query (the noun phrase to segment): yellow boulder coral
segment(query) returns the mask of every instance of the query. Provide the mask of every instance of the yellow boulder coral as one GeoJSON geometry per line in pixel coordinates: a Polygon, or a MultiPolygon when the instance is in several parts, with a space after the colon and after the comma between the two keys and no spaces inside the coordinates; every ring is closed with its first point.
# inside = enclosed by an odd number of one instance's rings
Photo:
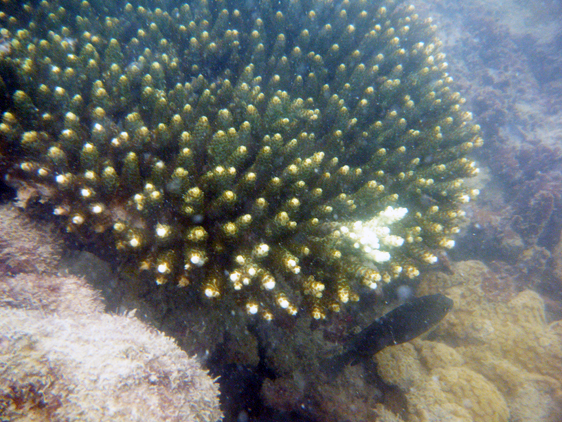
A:
{"type": "Polygon", "coordinates": [[[495,276],[481,262],[469,261],[454,265],[452,275],[436,272],[425,275],[419,288],[419,295],[441,292],[454,300],[455,307],[434,332],[435,341],[416,340],[411,343],[384,350],[375,357],[380,375],[387,383],[400,387],[407,400],[407,421],[449,420],[464,421],[556,422],[562,419],[562,321],[547,323],[543,301],[537,293],[527,290],[508,297],[507,293],[490,287],[495,276]]]}
{"type": "Polygon", "coordinates": [[[418,340],[411,343],[389,348],[376,355],[379,373],[387,383],[399,386],[406,396],[408,421],[423,422],[442,420],[461,422],[493,422],[508,421],[509,413],[506,402],[495,386],[483,376],[468,368],[461,366],[464,360],[455,350],[443,344],[418,340]]]}

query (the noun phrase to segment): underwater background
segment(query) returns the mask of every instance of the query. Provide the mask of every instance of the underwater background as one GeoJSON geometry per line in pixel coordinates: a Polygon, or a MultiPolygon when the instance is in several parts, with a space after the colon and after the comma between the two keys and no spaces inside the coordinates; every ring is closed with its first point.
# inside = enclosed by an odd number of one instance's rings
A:
{"type": "Polygon", "coordinates": [[[0,6],[0,75],[2,204],[0,218],[0,420],[279,421],[562,421],[562,82],[562,5],[557,1],[412,1],[312,1],[200,1],[183,6],[180,2],[3,2],[0,6]],[[323,369],[324,358],[381,315],[415,297],[440,293],[453,300],[454,306],[434,330],[409,342],[389,347],[335,374],[323,369]]]}

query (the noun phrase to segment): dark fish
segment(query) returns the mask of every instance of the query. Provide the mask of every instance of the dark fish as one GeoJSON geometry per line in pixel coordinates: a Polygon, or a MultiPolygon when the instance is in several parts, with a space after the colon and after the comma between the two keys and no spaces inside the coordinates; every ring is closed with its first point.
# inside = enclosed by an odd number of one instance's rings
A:
{"type": "Polygon", "coordinates": [[[325,371],[334,374],[338,373],[348,364],[354,365],[388,347],[410,341],[432,328],[442,320],[453,306],[454,301],[441,294],[435,294],[417,298],[394,309],[376,320],[370,325],[357,334],[352,336],[343,344],[343,352],[323,361],[322,366],[325,371]]]}

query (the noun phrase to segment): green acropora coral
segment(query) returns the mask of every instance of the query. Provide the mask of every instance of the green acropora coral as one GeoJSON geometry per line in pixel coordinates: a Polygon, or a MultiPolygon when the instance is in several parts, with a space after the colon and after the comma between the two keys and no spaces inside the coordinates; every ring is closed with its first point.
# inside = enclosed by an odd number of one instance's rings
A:
{"type": "Polygon", "coordinates": [[[452,81],[431,20],[420,19],[412,7],[393,0],[290,0],[249,2],[200,0],[183,3],[171,1],[144,2],[51,0],[24,4],[9,0],[1,5],[0,94],[2,112],[0,153],[2,174],[8,182],[34,190],[77,238],[107,240],[139,272],[148,272],[157,284],[171,283],[198,291],[211,302],[219,300],[271,320],[277,312],[295,314],[303,308],[318,320],[368,291],[399,277],[417,277],[420,267],[437,262],[436,253],[455,244],[453,238],[464,215],[460,206],[478,193],[463,184],[478,169],[466,154],[483,143],[460,94],[451,89],[452,81]]]}

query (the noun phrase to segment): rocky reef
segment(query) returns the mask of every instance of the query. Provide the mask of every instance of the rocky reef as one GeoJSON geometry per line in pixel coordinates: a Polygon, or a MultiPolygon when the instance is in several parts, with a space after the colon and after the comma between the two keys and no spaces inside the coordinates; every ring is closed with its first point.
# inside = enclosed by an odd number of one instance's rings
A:
{"type": "MultiPolygon", "coordinates": [[[[561,231],[562,153],[560,147],[562,128],[562,104],[560,92],[561,83],[559,74],[552,71],[560,67],[561,28],[559,19],[561,3],[553,1],[529,4],[514,0],[494,4],[484,1],[467,2],[433,0],[415,4],[418,8],[434,17],[439,24],[438,32],[449,54],[448,59],[455,72],[455,78],[482,128],[487,147],[477,152],[478,161],[487,181],[476,207],[468,211],[472,225],[460,248],[455,248],[453,255],[462,260],[470,259],[481,260],[517,281],[521,288],[532,287],[548,298],[559,302],[562,283],[558,269],[552,267],[560,258],[555,248],[559,241],[561,231]]],[[[552,309],[553,303],[548,299],[547,304],[552,309]]],[[[556,311],[560,317],[560,305],[556,311]]]]}
{"type": "Polygon", "coordinates": [[[392,0],[371,2],[366,0],[253,2],[213,1],[140,3],[48,0],[35,3],[4,2],[0,14],[3,47],[0,52],[1,173],[10,184],[17,186],[27,205],[42,204],[52,210],[67,231],[78,241],[117,251],[127,272],[173,291],[177,286],[216,308],[219,316],[232,311],[273,319],[275,315],[306,313],[318,320],[359,299],[360,295],[398,277],[415,278],[421,268],[436,263],[439,252],[452,246],[464,213],[460,207],[479,192],[463,183],[478,170],[466,154],[483,143],[460,94],[455,92],[431,20],[420,19],[413,7],[392,0]]]}
{"type": "Polygon", "coordinates": [[[121,421],[186,421],[215,422],[223,416],[218,406],[218,386],[194,358],[189,357],[169,338],[130,315],[111,315],[103,312],[104,306],[97,293],[80,278],[55,274],[55,264],[59,260],[51,243],[44,243],[53,236],[46,230],[37,228],[16,210],[2,205],[0,214],[3,229],[0,233],[1,262],[0,278],[0,419],[14,421],[66,421],[71,420],[94,421],[110,420],[121,421]],[[31,249],[41,241],[42,247],[31,249]],[[30,267],[30,262],[36,263],[35,268],[30,267]]]}

